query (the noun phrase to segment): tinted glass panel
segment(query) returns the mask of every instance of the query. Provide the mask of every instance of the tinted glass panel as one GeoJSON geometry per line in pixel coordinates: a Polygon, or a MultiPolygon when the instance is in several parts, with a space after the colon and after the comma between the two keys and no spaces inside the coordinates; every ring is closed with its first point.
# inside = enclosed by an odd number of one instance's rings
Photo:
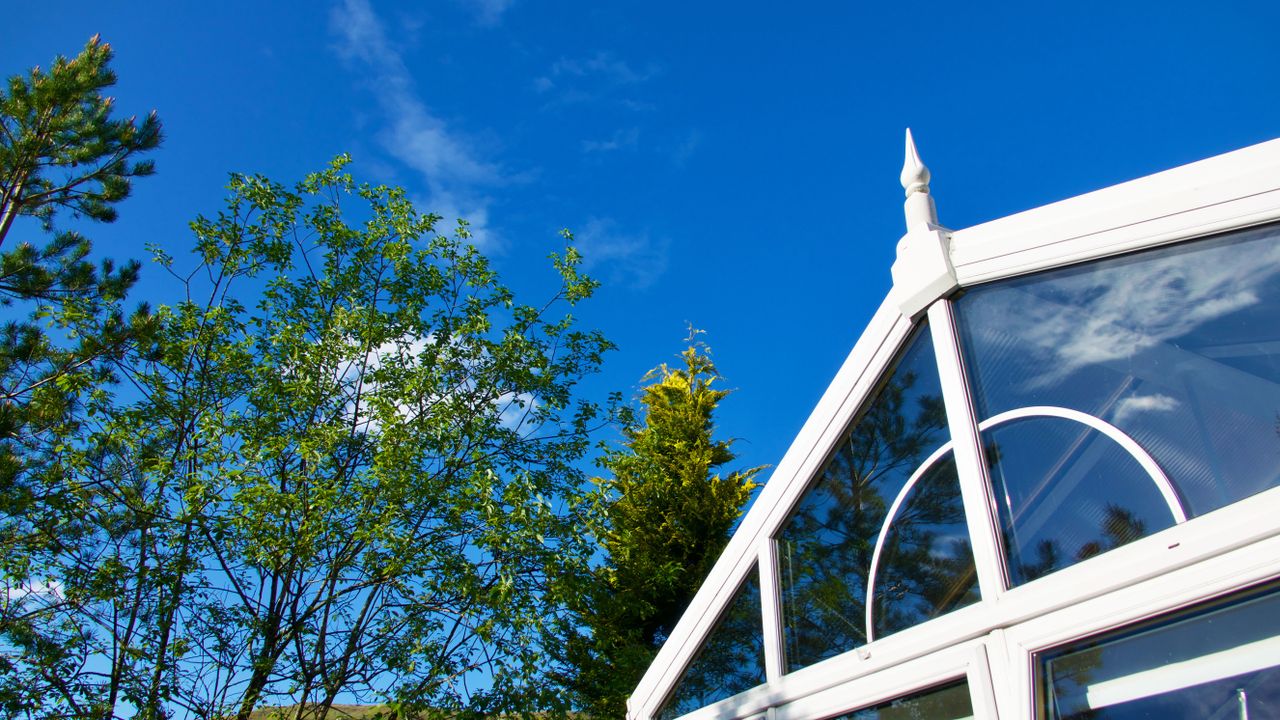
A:
{"type": "Polygon", "coordinates": [[[1131,718],[1157,718],[1165,720],[1220,718],[1224,719],[1280,717],[1280,602],[1274,594],[1171,618],[1155,624],[1076,645],[1045,656],[1041,661],[1042,683],[1041,717],[1065,720],[1127,720],[1131,718]]]}
{"type": "Polygon", "coordinates": [[[844,436],[787,520],[777,538],[780,562],[786,660],[791,671],[865,644],[865,612],[866,584],[875,544],[890,505],[915,469],[933,451],[948,440],[941,392],[929,331],[919,328],[856,422],[844,436]]]}
{"type": "Polygon", "coordinates": [[[953,456],[948,452],[917,480],[892,520],[880,555],[875,578],[873,627],[877,638],[918,624],[934,617],[975,602],[979,599],[974,561],[953,456]]]}
{"type": "Polygon", "coordinates": [[[1020,584],[1175,524],[1174,515],[1152,478],[1126,450],[1109,437],[1084,424],[1060,418],[1036,417],[1016,420],[990,429],[984,435],[996,496],[1012,582],[1020,584]]]}
{"type": "Polygon", "coordinates": [[[762,621],[758,571],[753,571],[738,589],[729,605],[677,684],[658,715],[659,720],[670,720],[764,683],[766,679],[764,664],[762,621]]]}
{"type": "MultiPolygon", "coordinates": [[[[957,302],[957,316],[979,420],[1026,406],[1049,405],[1077,409],[1118,426],[1151,454],[1172,480],[1192,517],[1275,486],[1280,478],[1280,437],[1276,429],[1280,403],[1280,236],[1274,226],[973,288],[957,302]]],[[[1096,493],[1091,503],[1106,505],[1107,479],[1099,476],[1080,490],[1096,493]]],[[[1001,444],[1006,457],[1035,454],[1034,446],[1015,447],[1011,441],[1001,444]]],[[[1150,515],[1144,533],[1163,527],[1150,515]]],[[[1037,478],[1020,478],[1016,482],[1030,486],[1037,478]]]]}
{"type": "Polygon", "coordinates": [[[967,682],[956,684],[930,690],[841,716],[832,720],[966,720],[973,717],[972,706],[967,682]]]}

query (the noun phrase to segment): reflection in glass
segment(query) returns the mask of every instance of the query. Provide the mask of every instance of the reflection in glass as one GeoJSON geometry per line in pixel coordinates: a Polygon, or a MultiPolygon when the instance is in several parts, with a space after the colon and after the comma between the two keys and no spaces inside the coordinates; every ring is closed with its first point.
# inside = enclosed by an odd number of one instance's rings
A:
{"type": "Polygon", "coordinates": [[[683,674],[657,716],[659,720],[670,720],[766,682],[764,659],[760,589],[758,570],[753,570],[738,589],[732,600],[683,674]]]}
{"type": "Polygon", "coordinates": [[[780,562],[786,663],[792,671],[865,644],[865,611],[866,583],[875,544],[890,505],[915,469],[934,450],[948,440],[939,380],[929,332],[924,326],[916,331],[903,353],[803,495],[777,537],[780,562]]]}
{"type": "Polygon", "coordinates": [[[1036,417],[1019,419],[990,429],[982,436],[987,450],[1012,584],[1026,582],[1173,525],[1175,517],[1151,477],[1127,451],[1109,437],[1086,425],[1061,418],[1036,417]]]}
{"type": "Polygon", "coordinates": [[[1130,718],[1158,718],[1162,720],[1264,718],[1280,717],[1280,596],[1273,594],[1224,605],[1220,603],[1212,607],[1068,647],[1041,657],[1042,717],[1057,720],[1126,720],[1130,718]]]}
{"type": "Polygon", "coordinates": [[[973,713],[969,690],[966,682],[962,682],[929,690],[834,718],[831,720],[968,720],[973,717],[973,713]]]}
{"type": "Polygon", "coordinates": [[[873,598],[874,637],[879,638],[978,601],[979,597],[975,568],[953,454],[948,452],[918,479],[891,521],[878,562],[873,598]]]}
{"type": "MultiPolygon", "coordinates": [[[[1080,410],[1117,426],[1151,454],[1174,483],[1192,518],[1280,484],[1280,436],[1276,432],[1280,403],[1280,229],[1273,226],[994,283],[972,289],[956,302],[956,314],[979,421],[1013,409],[1044,404],[1080,410]]],[[[1000,444],[1003,457],[1035,454],[1037,447],[1016,447],[1012,438],[1000,444]]],[[[1081,487],[1075,498],[1110,487],[1107,477],[1096,476],[1081,487]]],[[[1165,526],[1147,517],[1143,534],[1165,526]]],[[[1091,503],[1104,508],[1110,498],[1096,494],[1091,503]]],[[[1019,478],[1016,483],[1031,485],[1039,478],[1019,478]]]]}

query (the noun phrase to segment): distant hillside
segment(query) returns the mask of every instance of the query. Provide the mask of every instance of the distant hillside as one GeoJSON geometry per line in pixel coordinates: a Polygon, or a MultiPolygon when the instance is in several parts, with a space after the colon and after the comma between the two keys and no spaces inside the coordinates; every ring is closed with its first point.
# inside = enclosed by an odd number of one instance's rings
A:
{"type": "MultiPolygon", "coordinates": [[[[330,708],[325,720],[363,720],[374,717],[378,712],[386,709],[385,705],[359,705],[335,704],[330,708]]],[[[298,718],[297,705],[280,707],[259,709],[250,714],[250,720],[294,720],[298,718]]],[[[309,720],[316,717],[315,711],[304,709],[300,720],[309,720]]]]}
{"type": "MultiPolygon", "coordinates": [[[[352,705],[334,704],[326,716],[326,720],[370,720],[376,716],[378,712],[387,710],[385,705],[352,705]]],[[[298,717],[297,712],[297,705],[259,709],[250,714],[250,720],[294,720],[298,717]]],[[[304,710],[300,720],[313,720],[316,716],[313,710],[304,710]]],[[[570,713],[570,719],[584,717],[570,713]]]]}

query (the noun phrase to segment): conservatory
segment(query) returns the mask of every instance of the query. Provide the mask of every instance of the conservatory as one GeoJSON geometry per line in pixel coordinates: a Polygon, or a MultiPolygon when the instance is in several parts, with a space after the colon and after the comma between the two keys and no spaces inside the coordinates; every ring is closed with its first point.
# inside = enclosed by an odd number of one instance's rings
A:
{"type": "Polygon", "coordinates": [[[950,231],[939,225],[924,168],[908,135],[904,181],[907,228],[892,268],[893,287],[628,702],[631,720],[819,720],[839,718],[1280,718],[1280,139],[967,229],[950,231]]]}

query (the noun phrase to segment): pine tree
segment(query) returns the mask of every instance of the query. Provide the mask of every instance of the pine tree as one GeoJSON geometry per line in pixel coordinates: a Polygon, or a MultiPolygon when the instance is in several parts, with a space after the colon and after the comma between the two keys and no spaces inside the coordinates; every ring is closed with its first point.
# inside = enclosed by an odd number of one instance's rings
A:
{"type": "Polygon", "coordinates": [[[722,380],[705,346],[691,332],[690,345],[682,354],[683,367],[660,366],[647,375],[640,399],[643,414],[623,416],[623,446],[608,451],[601,463],[609,477],[597,479],[601,501],[597,531],[605,563],[592,572],[580,597],[579,616],[589,635],[576,628],[565,646],[572,686],[583,710],[597,719],[624,717],[626,699],[680,617],[727,542],[733,526],[751,494],[759,468],[732,471],[722,476],[719,471],[735,459],[730,440],[715,440],[713,413],[730,391],[713,386],[722,380]]]}
{"type": "Polygon", "coordinates": [[[112,118],[113,101],[102,93],[114,83],[111,47],[94,36],[74,59],[56,58],[48,73],[38,67],[11,78],[0,90],[0,311],[4,316],[0,329],[0,579],[7,601],[0,605],[0,643],[40,672],[25,672],[0,655],[0,714],[37,714],[56,686],[66,690],[75,658],[66,651],[65,637],[76,633],[74,623],[63,623],[54,633],[36,626],[20,599],[41,595],[53,599],[59,608],[77,600],[59,595],[56,584],[37,573],[32,558],[51,548],[76,546],[82,529],[72,519],[79,504],[96,490],[69,482],[56,459],[65,452],[67,440],[79,436],[85,416],[104,401],[112,376],[110,365],[152,325],[144,306],[127,317],[121,302],[138,275],[139,263],[91,262],[92,242],[76,231],[54,227],[60,217],[110,223],[116,218],[116,204],[129,195],[132,179],[153,173],[152,161],[136,159],[160,144],[160,124],[154,113],[141,120],[112,118]]]}

